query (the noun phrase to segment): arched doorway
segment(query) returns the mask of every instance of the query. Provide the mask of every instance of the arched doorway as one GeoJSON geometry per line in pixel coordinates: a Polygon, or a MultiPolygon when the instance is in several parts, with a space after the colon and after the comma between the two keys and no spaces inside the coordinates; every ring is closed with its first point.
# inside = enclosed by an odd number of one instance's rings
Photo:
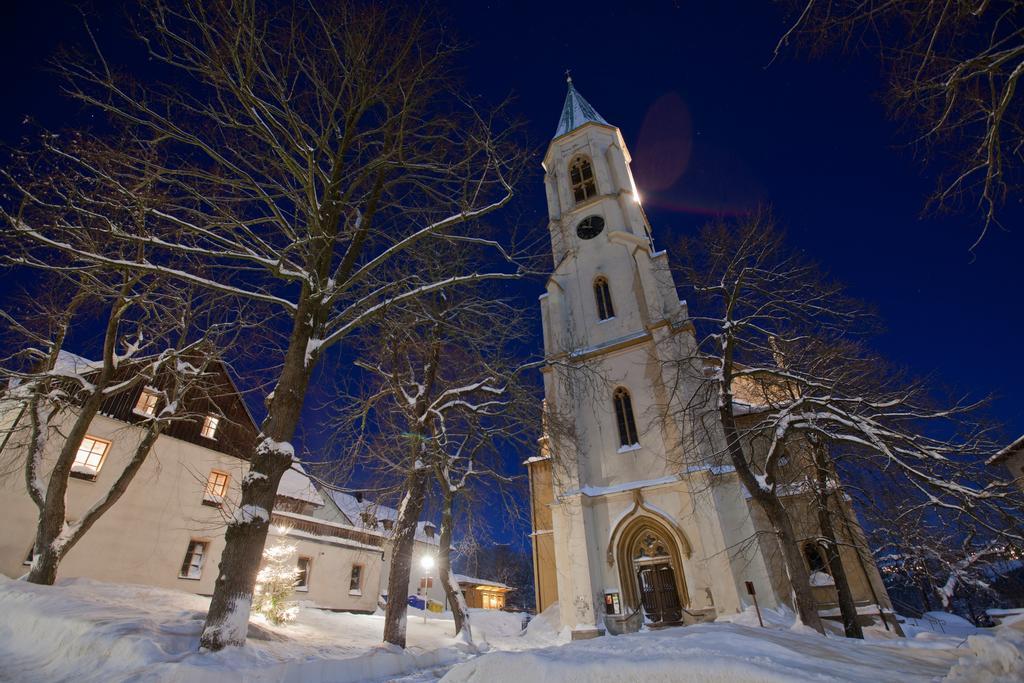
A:
{"type": "Polygon", "coordinates": [[[641,516],[633,520],[623,531],[617,545],[617,557],[622,591],[625,595],[627,605],[634,609],[641,605],[647,618],[652,624],[668,624],[681,622],[683,614],[683,608],[689,604],[679,549],[669,529],[652,517],[641,516]]]}

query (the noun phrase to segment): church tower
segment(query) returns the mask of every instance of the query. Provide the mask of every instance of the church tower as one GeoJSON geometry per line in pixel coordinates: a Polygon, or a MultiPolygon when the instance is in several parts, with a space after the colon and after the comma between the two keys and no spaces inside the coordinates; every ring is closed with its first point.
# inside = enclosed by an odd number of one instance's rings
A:
{"type": "MultiPolygon", "coordinates": [[[[642,622],[667,626],[707,620],[748,608],[752,589],[763,608],[787,601],[791,590],[771,527],[724,458],[724,440],[712,398],[698,389],[714,362],[697,354],[695,332],[685,302],[680,302],[665,253],[656,250],[630,167],[630,156],[619,129],[609,123],[578,93],[571,80],[557,128],[543,161],[553,265],[541,302],[544,344],[544,431],[538,455],[529,459],[535,586],[539,611],[558,603],[558,619],[577,639],[638,629],[642,622]]],[[[869,551],[851,527],[843,561],[860,614],[883,617],[891,607],[876,568],[862,559],[869,551]]],[[[818,521],[807,495],[798,487],[783,497],[810,562],[817,557],[818,521]]],[[[824,575],[812,588],[823,617],[838,614],[835,590],[824,575]]]]}
{"type": "MultiPolygon", "coordinates": [[[[739,486],[710,486],[711,472],[682,473],[682,421],[665,418],[668,410],[678,414],[689,397],[670,361],[690,356],[695,343],[686,307],[679,299],[664,252],[657,252],[630,168],[630,155],[619,129],[607,122],[575,88],[571,79],[556,131],[543,160],[554,269],[540,298],[546,365],[544,372],[546,428],[539,455],[530,459],[535,577],[539,610],[558,600],[562,625],[572,627],[575,638],[592,637],[637,613],[642,601],[649,618],[670,624],[741,607],[739,580],[731,569],[729,543],[753,532],[739,486]]],[[[767,594],[771,592],[764,564],[758,560],[744,578],[755,578],[767,594]]]]}

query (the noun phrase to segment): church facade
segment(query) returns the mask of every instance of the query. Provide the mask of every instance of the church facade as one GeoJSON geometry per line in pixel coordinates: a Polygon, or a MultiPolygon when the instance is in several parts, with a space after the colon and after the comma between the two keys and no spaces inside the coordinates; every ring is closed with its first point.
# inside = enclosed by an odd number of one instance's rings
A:
{"type": "MultiPolygon", "coordinates": [[[[642,622],[668,624],[692,623],[742,611],[756,598],[762,609],[789,603],[790,588],[770,529],[728,464],[714,461],[716,435],[703,432],[707,457],[692,457],[701,447],[687,412],[696,409],[697,385],[678,372],[678,359],[696,357],[695,331],[685,302],[680,302],[664,251],[656,251],[630,168],[630,155],[619,130],[601,117],[570,82],[558,129],[543,160],[554,268],[540,297],[544,344],[545,428],[538,455],[529,459],[535,585],[539,612],[557,603],[561,622],[578,639],[635,628],[642,622]]],[[[854,518],[842,556],[863,619],[886,618],[892,609],[877,571],[867,552],[854,518]]],[[[810,543],[807,554],[822,616],[838,616],[835,592],[810,543]]],[[[811,513],[793,513],[800,533],[810,540],[817,534],[811,513]]],[[[791,509],[801,508],[798,494],[791,509]]]]}

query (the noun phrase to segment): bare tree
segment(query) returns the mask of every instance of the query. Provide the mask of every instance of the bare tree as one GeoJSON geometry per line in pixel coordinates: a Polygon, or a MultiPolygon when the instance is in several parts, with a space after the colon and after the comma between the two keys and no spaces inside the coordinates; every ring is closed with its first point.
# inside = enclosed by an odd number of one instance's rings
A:
{"type": "MultiPolygon", "coordinates": [[[[52,277],[48,284],[64,288],[65,296],[43,301],[30,320],[17,320],[4,310],[0,313],[21,343],[0,370],[5,386],[0,399],[20,415],[3,432],[4,457],[21,459],[28,495],[38,508],[38,521],[28,582],[50,585],[55,581],[60,562],[102,515],[120,499],[148,457],[159,436],[174,422],[203,419],[189,408],[208,382],[208,366],[217,359],[216,326],[203,328],[210,310],[187,291],[170,290],[151,276],[95,271],[88,274],[52,277]],[[158,390],[155,409],[141,420],[142,431],[131,456],[115,480],[77,520],[69,521],[66,514],[68,485],[82,441],[100,410],[135,398],[144,384],[150,392],[158,390]],[[66,350],[66,341],[75,326],[85,327],[98,323],[102,326],[101,351],[97,360],[87,360],[66,350]]],[[[25,259],[46,263],[45,257],[36,253],[25,259]]]]}
{"type": "Polygon", "coordinates": [[[838,44],[847,49],[866,48],[879,54],[890,76],[888,95],[892,113],[913,125],[915,142],[926,146],[925,158],[943,157],[940,168],[940,183],[931,201],[939,207],[974,201],[983,216],[983,226],[971,249],[978,246],[991,226],[998,223],[1005,200],[1021,189],[1022,143],[1024,102],[1017,91],[1024,69],[1024,3],[1019,0],[791,0],[797,17],[775,48],[776,56],[793,38],[818,50],[838,44]]]}
{"type": "MultiPolygon", "coordinates": [[[[507,480],[501,473],[499,449],[523,438],[525,393],[517,385],[520,370],[515,343],[521,340],[525,327],[517,308],[486,287],[434,294],[390,308],[378,324],[357,364],[371,375],[364,398],[351,402],[358,409],[355,415],[343,416],[338,425],[347,440],[361,448],[368,467],[376,470],[378,482],[395,481],[401,501],[394,529],[384,640],[404,648],[406,602],[400,599],[408,584],[416,529],[427,499],[436,489],[442,518],[439,545],[439,574],[454,615],[457,635],[472,643],[468,609],[451,571],[450,550],[453,538],[455,500],[465,499],[476,479],[507,480]],[[349,436],[352,429],[374,435],[366,441],[349,436]]],[[[441,278],[446,271],[461,269],[460,259],[433,249],[407,264],[441,278]]]]}
{"type": "MultiPolygon", "coordinates": [[[[857,338],[872,329],[862,305],[846,297],[840,285],[830,282],[815,265],[786,247],[769,214],[761,212],[734,224],[714,223],[685,245],[682,281],[689,283],[705,315],[692,318],[698,327],[698,357],[681,358],[680,372],[690,372],[698,360],[704,367],[698,378],[704,388],[697,402],[712,404],[725,436],[724,449],[744,486],[765,513],[777,537],[801,618],[809,625],[821,629],[800,547],[784,498],[796,492],[780,471],[780,462],[797,443],[830,449],[843,446],[861,451],[858,465],[896,473],[921,495],[922,505],[953,510],[994,533],[999,525],[985,512],[1012,499],[1010,483],[992,479],[978,483],[966,474],[992,452],[986,429],[976,429],[971,417],[978,405],[967,402],[937,405],[924,382],[900,382],[880,371],[884,364],[863,349],[857,338]]],[[[811,448],[812,480],[795,483],[812,490],[816,485],[828,489],[831,466],[811,448]]]]}
{"type": "MultiPolygon", "coordinates": [[[[394,304],[471,282],[515,276],[506,269],[477,266],[435,282],[414,271],[397,274],[392,261],[432,240],[448,240],[455,251],[467,243],[490,248],[506,263],[506,251],[465,231],[471,221],[508,203],[519,157],[491,117],[481,116],[453,87],[449,76],[453,44],[427,16],[340,2],[323,9],[301,4],[274,11],[251,0],[149,4],[143,10],[136,32],[167,77],[163,82],[133,82],[128,68],[116,70],[100,54],[72,56],[59,63],[69,94],[104,118],[116,135],[94,139],[106,159],[116,162],[113,172],[55,138],[46,138],[47,152],[130,197],[142,183],[161,194],[161,206],[145,208],[141,224],[126,226],[96,210],[97,219],[85,228],[72,218],[45,225],[23,221],[10,206],[4,213],[5,228],[20,239],[61,251],[75,267],[120,266],[133,273],[156,273],[206,289],[265,304],[272,312],[267,324],[290,328],[247,477],[243,479],[241,505],[226,531],[226,545],[200,646],[212,650],[244,643],[253,589],[278,482],[294,456],[291,444],[314,367],[324,354],[394,304]],[[91,246],[100,237],[123,244],[125,254],[115,259],[91,246]]],[[[36,201],[24,185],[9,177],[11,193],[22,203],[36,201]]]]}

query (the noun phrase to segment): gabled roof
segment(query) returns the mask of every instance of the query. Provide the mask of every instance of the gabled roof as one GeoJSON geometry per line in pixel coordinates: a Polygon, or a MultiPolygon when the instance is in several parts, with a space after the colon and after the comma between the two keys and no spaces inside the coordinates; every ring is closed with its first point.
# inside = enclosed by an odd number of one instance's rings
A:
{"type": "Polygon", "coordinates": [[[568,89],[561,116],[554,137],[559,137],[572,131],[589,122],[593,122],[610,125],[574,88],[571,77],[567,77],[568,89]]]}
{"type": "MultiPolygon", "coordinates": [[[[385,520],[396,521],[398,514],[396,509],[366,499],[360,500],[356,496],[324,487],[321,492],[329,496],[352,525],[358,528],[375,529],[385,520]]],[[[420,520],[417,525],[415,540],[434,545],[438,545],[439,539],[436,533],[431,537],[427,535],[425,528],[431,525],[435,530],[438,526],[429,521],[420,520]]]]}
{"type": "Polygon", "coordinates": [[[284,472],[277,491],[277,495],[286,497],[310,503],[317,506],[324,506],[324,501],[317,489],[307,475],[299,462],[293,462],[292,467],[284,472]]]}
{"type": "Polygon", "coordinates": [[[508,591],[515,589],[503,583],[459,574],[452,574],[458,584],[477,585],[475,586],[488,587],[498,589],[502,589],[508,591]]]}

